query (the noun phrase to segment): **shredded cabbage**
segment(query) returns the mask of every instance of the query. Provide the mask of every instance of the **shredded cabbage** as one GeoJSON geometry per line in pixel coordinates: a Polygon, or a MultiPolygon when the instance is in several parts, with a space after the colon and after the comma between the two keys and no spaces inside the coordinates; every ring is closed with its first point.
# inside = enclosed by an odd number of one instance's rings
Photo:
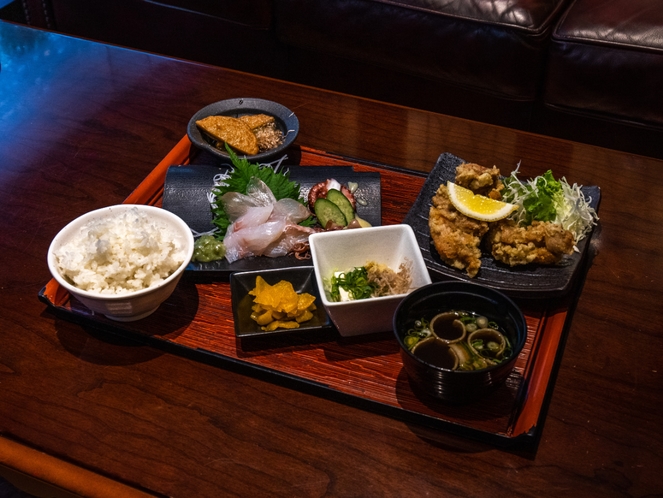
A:
{"type": "Polygon", "coordinates": [[[575,184],[570,185],[564,177],[558,180],[553,177],[552,173],[549,169],[545,174],[522,182],[518,177],[519,165],[510,175],[503,180],[505,187],[502,193],[502,200],[516,205],[517,209],[509,216],[521,225],[528,225],[535,221],[549,221],[561,224],[563,228],[572,232],[574,236],[576,244],[586,236],[599,219],[595,210],[590,206],[591,198],[586,198],[579,185],[575,184]]]}

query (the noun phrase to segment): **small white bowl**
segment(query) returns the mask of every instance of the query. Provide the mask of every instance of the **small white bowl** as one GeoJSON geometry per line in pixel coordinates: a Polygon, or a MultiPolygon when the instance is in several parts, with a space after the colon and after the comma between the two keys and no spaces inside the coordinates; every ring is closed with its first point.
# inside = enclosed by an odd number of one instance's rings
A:
{"type": "Polygon", "coordinates": [[[56,236],[50,245],[47,258],[49,270],[57,282],[89,309],[117,321],[132,321],[142,319],[153,313],[173,292],[192,256],[194,242],[191,230],[183,220],[169,211],[151,206],[127,204],[121,204],[92,211],[77,218],[64,227],[56,236]],[[119,294],[114,294],[83,290],[62,275],[56,253],[73,238],[87,230],[91,222],[100,221],[123,215],[132,209],[161,225],[167,225],[175,234],[173,239],[183,257],[182,263],[168,276],[154,286],[119,294]]]}
{"type": "Polygon", "coordinates": [[[429,274],[413,231],[409,225],[400,224],[375,227],[332,231],[312,234],[309,239],[315,274],[322,302],[327,312],[341,336],[354,336],[392,330],[394,312],[398,305],[408,293],[431,282],[429,274]],[[405,260],[411,262],[412,287],[409,292],[404,294],[342,302],[331,302],[327,283],[335,272],[350,270],[355,267],[363,266],[372,261],[386,265],[396,271],[405,260]]]}

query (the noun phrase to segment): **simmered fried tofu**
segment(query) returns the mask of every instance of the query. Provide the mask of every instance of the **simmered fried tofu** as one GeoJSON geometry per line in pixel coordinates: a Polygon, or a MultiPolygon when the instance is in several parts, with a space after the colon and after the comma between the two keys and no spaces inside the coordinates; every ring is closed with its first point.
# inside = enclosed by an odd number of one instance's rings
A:
{"type": "Polygon", "coordinates": [[[196,125],[213,138],[222,143],[226,143],[239,152],[248,155],[254,155],[258,153],[259,149],[256,137],[247,124],[241,120],[236,118],[225,116],[209,116],[201,120],[196,121],[196,125]]]}
{"type": "Polygon", "coordinates": [[[253,131],[268,124],[272,123],[275,121],[274,117],[269,115],[263,114],[256,114],[252,115],[244,115],[237,118],[247,124],[249,128],[253,131]]]}

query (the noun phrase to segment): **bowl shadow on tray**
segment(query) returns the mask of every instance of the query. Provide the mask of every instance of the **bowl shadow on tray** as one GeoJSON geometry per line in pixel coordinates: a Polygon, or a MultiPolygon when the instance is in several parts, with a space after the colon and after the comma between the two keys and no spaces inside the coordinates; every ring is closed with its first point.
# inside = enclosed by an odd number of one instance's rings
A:
{"type": "MultiPolygon", "coordinates": [[[[513,406],[517,398],[524,397],[523,392],[527,387],[526,381],[520,376],[508,379],[507,383],[513,381],[521,384],[516,388],[510,388],[505,384],[482,398],[466,404],[449,404],[424,393],[418,392],[418,388],[411,384],[406,372],[402,369],[397,379],[396,396],[403,410],[421,411],[420,402],[429,409],[449,420],[452,424],[468,422],[478,426],[485,424],[488,435],[477,433],[476,429],[453,425],[443,430],[436,424],[404,420],[412,432],[425,443],[450,451],[473,454],[497,449],[532,460],[536,457],[540,434],[531,439],[524,435],[511,440],[502,438],[492,425],[496,419],[502,419],[505,427],[512,422],[514,415],[513,406]]],[[[543,429],[543,421],[539,428],[543,429]]]]}
{"type": "Polygon", "coordinates": [[[143,342],[119,335],[106,333],[102,328],[83,325],[81,329],[77,328],[73,329],[70,320],[63,320],[55,322],[56,334],[58,339],[65,350],[75,357],[85,362],[98,365],[115,366],[133,365],[147,362],[162,356],[164,352],[154,348],[145,348],[143,342]]]}
{"type": "Polygon", "coordinates": [[[258,337],[236,338],[236,352],[239,358],[246,358],[277,354],[281,352],[303,351],[313,349],[318,349],[320,345],[334,341],[338,338],[337,332],[331,328],[326,330],[317,331],[313,334],[306,331],[299,332],[293,331],[287,334],[271,336],[258,337]]]}
{"type": "Polygon", "coordinates": [[[335,327],[331,326],[325,329],[314,331],[300,331],[294,330],[284,334],[236,338],[237,352],[238,357],[245,358],[267,355],[283,352],[300,351],[314,349],[321,349],[327,361],[332,362],[347,361],[348,357],[359,359],[398,353],[398,345],[393,339],[393,332],[385,332],[353,337],[341,337],[335,327]],[[361,347],[372,344],[379,344],[379,347],[361,347]],[[389,351],[385,351],[385,344],[389,351]]]}
{"type": "Polygon", "coordinates": [[[481,398],[471,402],[462,404],[455,404],[439,400],[424,392],[410,382],[406,372],[402,368],[397,379],[396,396],[403,410],[426,414],[426,409],[449,422],[444,430],[440,430],[439,424],[435,422],[404,420],[415,435],[427,443],[452,451],[470,453],[476,453],[493,450],[497,447],[503,451],[516,452],[527,458],[533,458],[536,452],[536,442],[520,440],[519,438],[502,440],[498,434],[502,432],[506,433],[514,415],[513,406],[525,387],[524,379],[513,379],[516,383],[520,380],[520,388],[510,388],[505,384],[481,398]]]}
{"type": "Polygon", "coordinates": [[[444,401],[434,397],[423,390],[411,381],[404,368],[399,373],[396,386],[396,396],[401,406],[407,410],[415,408],[421,403],[434,412],[446,415],[455,418],[461,418],[465,420],[487,420],[494,419],[497,413],[508,417],[511,412],[514,402],[520,391],[525,385],[524,379],[518,374],[512,373],[505,383],[501,385],[491,392],[473,401],[467,402],[460,402],[444,401]]]}
{"type": "MultiPolygon", "coordinates": [[[[192,144],[189,153],[189,164],[208,165],[214,165],[219,166],[232,164],[229,158],[224,158],[216,156],[206,150],[199,148],[192,144]]],[[[269,163],[278,162],[285,155],[284,164],[286,161],[288,165],[300,165],[302,154],[301,147],[296,144],[292,144],[284,150],[282,156],[269,161],[269,163]]]]}
{"type": "Polygon", "coordinates": [[[359,359],[373,358],[393,354],[397,354],[399,350],[398,345],[393,338],[393,332],[379,332],[360,336],[343,337],[339,335],[332,348],[331,345],[324,350],[326,360],[330,362],[338,362],[347,361],[349,357],[359,359]]]}
{"type": "MultiPolygon", "coordinates": [[[[56,322],[57,337],[64,348],[78,358],[92,363],[110,365],[125,365],[145,362],[162,355],[166,352],[158,348],[143,348],[152,341],[173,340],[194,320],[198,306],[199,297],[195,283],[182,278],[171,295],[159,307],[152,315],[138,321],[120,323],[92,313],[75,299],[71,297],[71,307],[77,311],[76,317],[73,321],[79,323],[85,332],[85,337],[71,330],[71,316],[60,323],[56,322]]],[[[60,313],[55,309],[55,316],[60,313]]]]}

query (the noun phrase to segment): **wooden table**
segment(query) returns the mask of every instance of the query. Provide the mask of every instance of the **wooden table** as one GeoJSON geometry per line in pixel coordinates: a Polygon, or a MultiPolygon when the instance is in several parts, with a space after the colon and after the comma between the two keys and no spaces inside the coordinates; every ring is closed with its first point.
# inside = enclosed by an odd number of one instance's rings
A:
{"type": "Polygon", "coordinates": [[[85,41],[0,22],[0,248],[3,258],[0,272],[0,463],[85,496],[493,496],[646,496],[663,491],[663,386],[660,363],[663,341],[663,165],[661,161],[520,132],[85,41]],[[220,99],[243,96],[279,101],[297,113],[302,128],[296,143],[347,157],[423,172],[429,171],[442,151],[508,171],[520,162],[523,175],[537,175],[550,168],[574,182],[602,187],[600,232],[592,243],[598,252],[591,265],[554,370],[538,445],[508,449],[393,418],[281,383],[105,334],[54,315],[36,296],[50,278],[45,255],[51,239],[70,220],[90,210],[123,201],[183,136],[190,116],[201,107],[220,99]]]}

